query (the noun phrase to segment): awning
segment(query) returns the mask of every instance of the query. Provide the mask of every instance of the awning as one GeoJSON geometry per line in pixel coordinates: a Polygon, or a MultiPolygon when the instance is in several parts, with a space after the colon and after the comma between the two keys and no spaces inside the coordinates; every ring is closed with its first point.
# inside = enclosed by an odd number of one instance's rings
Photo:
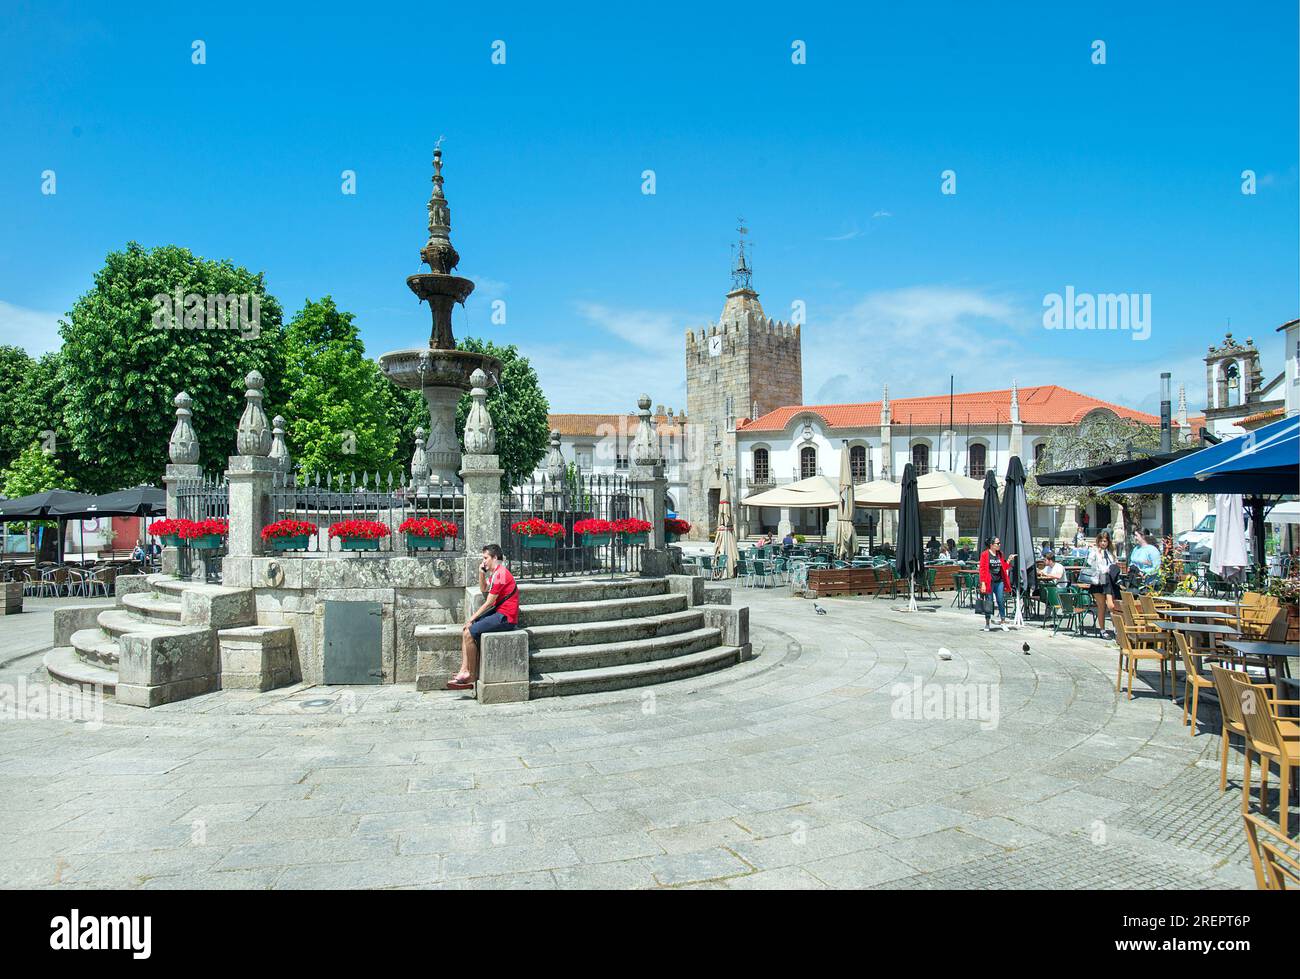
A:
{"type": "Polygon", "coordinates": [[[785,508],[819,508],[824,509],[838,507],[840,498],[839,491],[835,483],[825,476],[819,475],[751,495],[743,499],[741,503],[747,506],[761,506],[785,508]]]}
{"type": "Polygon", "coordinates": [[[1230,457],[1197,471],[1196,478],[1217,483],[1224,478],[1251,478],[1269,484],[1283,483],[1283,488],[1256,492],[1294,493],[1300,490],[1297,484],[1300,467],[1300,416],[1292,416],[1243,436],[1238,451],[1230,457]]]}
{"type": "Polygon", "coordinates": [[[1219,473],[1210,472],[1220,464],[1236,459],[1234,466],[1241,466],[1247,450],[1283,435],[1287,429],[1297,425],[1297,418],[1285,418],[1245,435],[1207,447],[1107,488],[1102,492],[1151,493],[1237,494],[1254,496],[1296,493],[1300,479],[1300,462],[1292,449],[1289,465],[1276,469],[1239,468],[1219,473]]]}
{"type": "Polygon", "coordinates": [[[1199,452],[1200,448],[1190,448],[1170,453],[1159,453],[1139,458],[1129,459],[1099,465],[1039,474],[1034,477],[1040,487],[1106,487],[1150,471],[1169,462],[1199,452]]]}

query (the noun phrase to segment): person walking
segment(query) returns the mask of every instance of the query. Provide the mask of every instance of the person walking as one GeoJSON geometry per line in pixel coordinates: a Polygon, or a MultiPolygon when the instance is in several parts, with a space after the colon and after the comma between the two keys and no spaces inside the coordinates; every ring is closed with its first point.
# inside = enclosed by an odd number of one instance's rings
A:
{"type": "Polygon", "coordinates": [[[1106,629],[1106,619],[1107,611],[1114,615],[1114,599],[1116,592],[1115,580],[1118,575],[1118,563],[1113,548],[1112,540],[1108,531],[1103,530],[1097,535],[1093,546],[1089,548],[1086,559],[1086,567],[1090,573],[1088,587],[1095,603],[1098,632],[1105,638],[1113,638],[1114,634],[1106,629]]]}
{"type": "Polygon", "coordinates": [[[986,546],[979,559],[979,588],[985,620],[984,632],[991,631],[992,604],[995,599],[999,617],[999,625],[1003,631],[1009,631],[1005,618],[1005,594],[1011,587],[1009,572],[1010,560],[1002,555],[1000,538],[994,537],[986,542],[986,546]]]}

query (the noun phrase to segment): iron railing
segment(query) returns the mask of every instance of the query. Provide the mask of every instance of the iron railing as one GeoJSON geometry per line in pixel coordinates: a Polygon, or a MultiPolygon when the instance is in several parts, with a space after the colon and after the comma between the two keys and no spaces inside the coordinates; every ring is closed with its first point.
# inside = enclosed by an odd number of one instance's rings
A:
{"type": "MultiPolygon", "coordinates": [[[[200,521],[208,519],[229,520],[229,493],[225,476],[204,475],[199,477],[182,479],[177,486],[177,516],[181,519],[200,521]]],[[[220,582],[223,559],[226,553],[226,537],[221,537],[220,547],[199,549],[183,539],[178,554],[178,574],[185,579],[195,578],[196,570],[206,582],[220,582]]]]}
{"type": "Polygon", "coordinates": [[[388,525],[391,535],[381,540],[379,552],[417,556],[436,556],[452,551],[463,551],[464,495],[460,487],[445,483],[416,487],[391,472],[387,474],[363,472],[359,474],[280,474],[273,477],[268,520],[294,519],[314,524],[318,529],[301,555],[322,555],[341,552],[341,543],[328,537],[329,526],[343,520],[372,520],[388,525]],[[458,527],[455,537],[444,538],[442,550],[411,549],[399,528],[406,518],[437,518],[458,527]]]}
{"type": "Polygon", "coordinates": [[[573,531],[574,524],[583,519],[617,520],[632,517],[649,519],[639,497],[634,496],[625,477],[615,474],[571,474],[558,482],[534,476],[503,494],[501,502],[502,545],[515,578],[533,579],[606,574],[613,575],[639,571],[641,546],[624,544],[615,534],[606,545],[588,546],[573,531]],[[526,538],[511,529],[514,524],[533,518],[563,525],[564,532],[553,547],[536,548],[528,546],[526,538]]]}

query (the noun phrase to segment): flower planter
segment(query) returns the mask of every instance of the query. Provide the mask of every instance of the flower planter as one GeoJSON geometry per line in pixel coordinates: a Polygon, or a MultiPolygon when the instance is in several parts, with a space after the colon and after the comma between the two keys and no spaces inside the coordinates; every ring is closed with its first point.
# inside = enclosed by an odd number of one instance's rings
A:
{"type": "Polygon", "coordinates": [[[447,538],[439,537],[431,537],[407,533],[405,536],[408,550],[443,550],[445,546],[444,542],[447,538]]]}
{"type": "Polygon", "coordinates": [[[531,535],[522,537],[524,547],[530,549],[554,549],[559,539],[542,535],[531,535]]]}
{"type": "Polygon", "coordinates": [[[181,537],[177,534],[170,534],[166,535],[162,535],[160,539],[163,546],[170,547],[177,547],[181,546],[183,542],[181,537]]]}
{"type": "Polygon", "coordinates": [[[625,546],[639,545],[643,546],[648,544],[649,536],[649,532],[643,532],[639,533],[623,533],[619,535],[622,542],[625,546]]]}
{"type": "Polygon", "coordinates": [[[612,539],[612,534],[584,534],[582,537],[583,545],[590,547],[597,547],[609,545],[612,539]]]}
{"type": "Polygon", "coordinates": [[[665,540],[667,544],[676,543],[679,539],[679,535],[671,532],[665,532],[665,540]]]}
{"type": "Polygon", "coordinates": [[[205,550],[214,550],[223,546],[224,538],[222,534],[209,534],[194,538],[189,541],[190,546],[196,549],[205,550]]]}
{"type": "Polygon", "coordinates": [[[275,552],[304,551],[308,549],[311,535],[306,534],[302,535],[277,537],[270,539],[271,548],[275,552]]]}
{"type": "Polygon", "coordinates": [[[380,546],[381,538],[339,538],[342,550],[347,551],[378,551],[380,546]]]}

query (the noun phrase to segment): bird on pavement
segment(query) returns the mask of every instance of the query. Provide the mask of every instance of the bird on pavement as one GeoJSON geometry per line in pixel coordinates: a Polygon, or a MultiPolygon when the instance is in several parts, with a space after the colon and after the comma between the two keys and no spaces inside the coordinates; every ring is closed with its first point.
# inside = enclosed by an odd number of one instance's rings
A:
{"type": "Polygon", "coordinates": [[[813,607],[816,614],[823,615],[827,614],[827,610],[822,607],[814,602],[813,607]]]}
{"type": "Polygon", "coordinates": [[[1026,642],[1022,644],[1022,651],[1025,655],[1029,655],[1030,651],[1030,644],[1026,642]]]}

